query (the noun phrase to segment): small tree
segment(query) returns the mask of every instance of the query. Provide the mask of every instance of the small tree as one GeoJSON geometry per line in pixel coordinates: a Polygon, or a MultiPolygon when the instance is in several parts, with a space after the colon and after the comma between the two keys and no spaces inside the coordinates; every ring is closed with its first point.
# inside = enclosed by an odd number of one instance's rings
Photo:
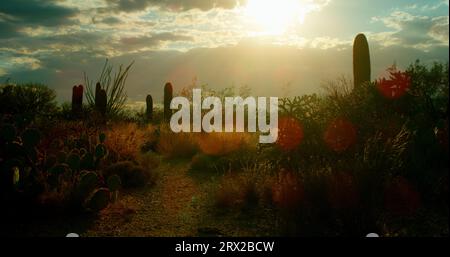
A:
{"type": "Polygon", "coordinates": [[[50,116],[56,113],[57,109],[57,105],[55,99],[56,96],[55,91],[42,84],[36,83],[16,84],[9,84],[4,85],[0,85],[0,114],[19,115],[27,117],[30,122],[35,118],[38,117],[50,116]]]}

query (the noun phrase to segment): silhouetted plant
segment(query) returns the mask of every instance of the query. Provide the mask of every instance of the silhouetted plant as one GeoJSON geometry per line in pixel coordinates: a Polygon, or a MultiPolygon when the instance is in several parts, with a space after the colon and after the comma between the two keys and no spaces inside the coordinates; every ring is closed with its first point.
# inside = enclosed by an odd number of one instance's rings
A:
{"type": "Polygon", "coordinates": [[[74,86],[72,92],[72,114],[74,115],[78,115],[82,112],[83,102],[83,91],[84,89],[82,85],[78,85],[80,86],[74,86]]]}
{"type": "Polygon", "coordinates": [[[171,117],[172,113],[172,111],[170,108],[170,104],[172,100],[173,96],[173,87],[171,83],[169,82],[170,83],[166,83],[164,87],[164,119],[167,121],[169,121],[171,117]]]}
{"type": "Polygon", "coordinates": [[[28,123],[38,117],[46,117],[54,115],[57,111],[57,107],[55,99],[56,96],[55,91],[42,84],[28,83],[26,84],[16,84],[18,85],[9,84],[0,86],[0,109],[2,114],[9,114],[21,119],[24,123],[28,123]]]}
{"type": "Polygon", "coordinates": [[[354,84],[355,88],[359,86],[364,83],[372,81],[370,78],[371,74],[370,59],[369,46],[366,38],[364,34],[358,34],[355,39],[354,43],[353,54],[353,64],[354,80],[354,84]]]}
{"type": "MultiPolygon", "coordinates": [[[[86,96],[88,103],[92,106],[96,106],[96,99],[99,93],[103,98],[105,94],[107,99],[106,103],[106,107],[105,114],[113,116],[121,113],[127,99],[127,96],[125,90],[126,81],[130,70],[134,62],[133,62],[124,69],[121,64],[118,71],[113,75],[113,66],[108,64],[108,60],[106,60],[104,66],[96,84],[96,87],[94,89],[94,82],[88,78],[87,74],[84,72],[84,79],[86,87],[87,87],[86,96]],[[100,85],[101,90],[97,91],[97,85],[100,85]]],[[[105,99],[101,98],[102,102],[101,101],[103,107],[105,99]]],[[[101,108],[100,111],[104,111],[101,108]]]]}
{"type": "Polygon", "coordinates": [[[147,95],[146,102],[146,116],[147,120],[151,121],[153,118],[153,99],[151,95],[147,95]]]}

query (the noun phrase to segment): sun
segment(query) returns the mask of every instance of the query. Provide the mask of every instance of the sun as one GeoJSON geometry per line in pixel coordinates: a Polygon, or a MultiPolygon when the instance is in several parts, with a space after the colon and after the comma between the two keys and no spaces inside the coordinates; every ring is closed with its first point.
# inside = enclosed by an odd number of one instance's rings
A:
{"type": "Polygon", "coordinates": [[[302,23],[304,18],[305,12],[299,0],[248,0],[244,13],[246,17],[258,30],[259,34],[268,35],[279,35],[284,33],[292,26],[298,23],[302,23]]]}

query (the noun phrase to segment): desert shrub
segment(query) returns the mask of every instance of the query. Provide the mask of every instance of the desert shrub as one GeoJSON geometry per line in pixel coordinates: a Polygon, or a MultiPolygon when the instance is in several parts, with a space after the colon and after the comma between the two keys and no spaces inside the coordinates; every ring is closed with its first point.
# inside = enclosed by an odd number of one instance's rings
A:
{"type": "Polygon", "coordinates": [[[241,190],[241,183],[240,178],[236,177],[236,175],[230,175],[223,177],[217,189],[215,199],[215,205],[220,208],[231,208],[235,207],[240,204],[243,200],[243,193],[241,190]]]}
{"type": "Polygon", "coordinates": [[[220,183],[217,189],[215,197],[215,205],[219,208],[243,208],[251,206],[258,204],[259,198],[257,186],[255,182],[248,177],[241,174],[228,173],[222,178],[220,183]]]}
{"type": "Polygon", "coordinates": [[[268,163],[264,162],[260,162],[244,168],[240,171],[229,171],[222,175],[221,177],[216,191],[214,200],[216,207],[227,209],[239,209],[243,210],[261,205],[270,205],[272,202],[272,188],[274,179],[274,175],[272,173],[272,166],[268,163]]]}
{"type": "Polygon", "coordinates": [[[137,161],[140,165],[146,169],[150,170],[154,170],[158,168],[161,162],[161,156],[157,155],[156,153],[150,152],[145,152],[147,153],[142,153],[138,155],[137,161]]]}
{"type": "Polygon", "coordinates": [[[360,195],[358,189],[357,181],[353,175],[347,172],[335,172],[328,177],[327,186],[328,199],[330,206],[336,210],[350,209],[358,207],[358,204],[360,200],[360,195]]]}
{"type": "Polygon", "coordinates": [[[156,179],[156,173],[152,170],[147,169],[132,162],[128,161],[120,162],[111,165],[103,170],[102,173],[105,178],[107,178],[113,175],[118,175],[122,182],[123,188],[128,188],[141,187],[146,185],[155,183],[156,179]]]}
{"type": "Polygon", "coordinates": [[[159,131],[160,134],[157,146],[157,152],[168,158],[191,158],[198,150],[198,146],[194,134],[190,133],[175,133],[170,130],[166,125],[162,125],[159,131]]]}
{"type": "Polygon", "coordinates": [[[200,152],[192,157],[190,169],[195,172],[206,172],[212,174],[223,174],[229,171],[241,171],[256,163],[258,158],[258,150],[255,136],[248,133],[212,133],[210,134],[201,134],[197,135],[196,140],[199,146],[200,152]]]}
{"type": "Polygon", "coordinates": [[[98,126],[99,124],[98,122],[96,125],[95,119],[93,119],[95,115],[94,110],[91,106],[87,105],[83,105],[82,107],[82,111],[80,113],[74,114],[72,110],[72,103],[70,102],[62,102],[58,107],[57,115],[56,116],[54,120],[55,121],[61,121],[80,120],[87,121],[94,120],[88,125],[94,126],[98,126]]]}
{"type": "Polygon", "coordinates": [[[135,123],[122,123],[113,123],[110,129],[106,130],[105,132],[107,139],[104,144],[110,149],[117,153],[119,160],[136,160],[140,152],[141,147],[144,143],[148,135],[152,135],[153,129],[151,126],[140,127],[135,123]]]}
{"type": "Polygon", "coordinates": [[[420,207],[421,203],[420,195],[415,188],[409,181],[402,177],[397,177],[388,183],[384,192],[385,202],[385,207],[387,211],[394,215],[405,216],[414,214],[418,209],[420,207]]]}
{"type": "Polygon", "coordinates": [[[216,171],[217,169],[217,164],[220,158],[220,157],[215,156],[211,156],[199,153],[199,154],[194,155],[191,160],[191,162],[190,169],[194,171],[206,172],[211,171],[216,171]]]}
{"type": "Polygon", "coordinates": [[[304,190],[303,183],[296,173],[285,171],[281,171],[278,175],[278,180],[274,184],[272,190],[273,202],[280,208],[284,209],[288,211],[296,211],[301,206],[304,196],[304,190]]]}
{"type": "Polygon", "coordinates": [[[56,95],[54,91],[46,86],[41,84],[29,83],[28,84],[6,85],[0,86],[0,109],[2,114],[8,114],[14,116],[16,121],[20,121],[21,123],[28,124],[38,118],[50,118],[55,115],[56,115],[57,107],[55,99],[56,95]]]}
{"type": "MultiPolygon", "coordinates": [[[[304,188],[304,197],[296,216],[283,214],[284,221],[296,224],[292,234],[325,235],[339,234],[357,235],[369,230],[384,230],[380,226],[386,222],[382,217],[392,217],[402,212],[402,217],[411,216],[410,225],[419,222],[418,216],[426,207],[441,215],[448,215],[448,207],[442,207],[448,196],[442,198],[442,192],[449,192],[442,185],[444,181],[448,181],[448,136],[442,136],[448,133],[448,64],[437,63],[426,66],[417,61],[404,71],[400,71],[394,66],[387,70],[387,77],[354,88],[350,79],[342,78],[324,83],[325,94],[282,99],[280,109],[281,116],[296,120],[299,126],[291,126],[288,130],[285,142],[278,142],[273,146],[264,147],[263,155],[280,169],[293,170],[297,179],[286,177],[276,182],[280,192],[289,191],[296,183],[288,181],[300,180],[304,188]],[[304,137],[294,137],[296,127],[301,128],[304,137]],[[299,140],[288,140],[292,137],[299,140]]],[[[390,218],[389,226],[408,228],[414,227],[390,218]]],[[[290,206],[297,206],[287,199],[283,201],[278,200],[277,208],[284,209],[290,206]]],[[[285,193],[292,198],[293,193],[285,193]]],[[[275,195],[274,198],[284,199],[275,195]]]]}
{"type": "Polygon", "coordinates": [[[224,156],[239,150],[247,149],[251,150],[250,148],[256,146],[256,141],[252,141],[253,139],[250,133],[206,133],[198,135],[197,140],[201,152],[207,155],[214,156],[224,156]]]}

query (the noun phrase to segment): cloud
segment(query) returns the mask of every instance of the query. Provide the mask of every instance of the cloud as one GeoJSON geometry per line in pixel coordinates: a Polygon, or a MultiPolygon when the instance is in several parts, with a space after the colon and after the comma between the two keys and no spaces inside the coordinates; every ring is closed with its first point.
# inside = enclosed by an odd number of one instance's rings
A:
{"type": "Polygon", "coordinates": [[[429,32],[429,35],[435,39],[444,43],[449,41],[449,17],[447,16],[443,16],[439,17],[433,18],[433,24],[429,32]]]}
{"type": "Polygon", "coordinates": [[[18,31],[17,27],[7,22],[4,22],[0,21],[0,31],[1,31],[0,35],[0,39],[11,38],[13,38],[21,35],[22,34],[18,31]]]}
{"type": "Polygon", "coordinates": [[[32,71],[41,68],[40,60],[31,57],[27,57],[23,56],[25,57],[14,57],[11,59],[12,63],[14,63],[15,66],[24,67],[32,71]]]}
{"type": "Polygon", "coordinates": [[[381,22],[387,27],[394,30],[389,32],[382,32],[373,37],[378,38],[380,43],[386,45],[400,44],[406,46],[425,49],[438,45],[448,45],[449,35],[448,31],[449,21],[448,16],[431,17],[422,15],[415,15],[402,11],[396,11],[385,17],[374,17],[372,21],[381,22]]]}
{"type": "Polygon", "coordinates": [[[70,8],[57,5],[52,1],[44,0],[17,0],[13,1],[3,1],[0,5],[0,39],[13,38],[23,36],[25,28],[34,28],[42,26],[47,27],[57,27],[65,25],[75,24],[76,20],[71,19],[76,17],[78,10],[74,8],[70,8]]]}
{"type": "Polygon", "coordinates": [[[110,25],[114,25],[119,23],[122,21],[119,18],[115,17],[108,17],[106,18],[99,20],[101,21],[96,21],[94,17],[93,20],[94,23],[98,22],[110,25]]]}
{"type": "Polygon", "coordinates": [[[12,1],[2,1],[0,8],[0,12],[5,16],[7,21],[24,25],[35,26],[57,26],[69,23],[71,23],[70,18],[74,17],[78,13],[77,9],[64,7],[62,6],[56,5],[54,1],[46,0],[16,0],[12,1]]]}
{"type": "Polygon", "coordinates": [[[120,38],[121,47],[129,51],[132,50],[138,50],[144,48],[152,48],[160,46],[164,42],[190,41],[193,41],[193,38],[189,36],[181,35],[165,32],[166,33],[161,33],[148,36],[126,37],[120,38]]]}
{"type": "Polygon", "coordinates": [[[157,7],[163,10],[175,12],[184,11],[195,9],[206,11],[215,8],[231,9],[240,4],[242,4],[246,1],[242,0],[179,0],[105,0],[117,11],[128,12],[143,11],[149,7],[157,7]]]}
{"type": "Polygon", "coordinates": [[[111,48],[111,35],[105,32],[92,32],[79,30],[69,33],[58,34],[54,33],[45,33],[31,37],[24,35],[16,38],[0,39],[0,48],[4,52],[8,52],[11,54],[17,54],[21,55],[25,54],[30,55],[54,54],[79,51],[83,50],[91,54],[101,54],[105,55],[107,50],[111,48]]]}

